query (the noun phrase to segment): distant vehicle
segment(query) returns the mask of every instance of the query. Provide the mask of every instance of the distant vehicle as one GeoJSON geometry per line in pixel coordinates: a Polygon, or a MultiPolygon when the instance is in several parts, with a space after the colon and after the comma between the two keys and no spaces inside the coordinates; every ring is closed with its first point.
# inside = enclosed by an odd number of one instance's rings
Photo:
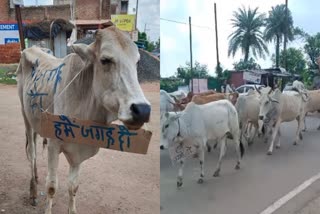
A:
{"type": "Polygon", "coordinates": [[[237,92],[241,95],[246,95],[250,89],[251,89],[255,90],[255,85],[260,91],[260,89],[265,87],[264,85],[260,85],[248,84],[244,84],[246,85],[239,86],[236,90],[235,88],[236,92],[237,92]]]}
{"type": "Polygon", "coordinates": [[[140,48],[145,50],[146,48],[145,42],[143,41],[136,41],[135,43],[139,49],[140,49],[140,48]]]}

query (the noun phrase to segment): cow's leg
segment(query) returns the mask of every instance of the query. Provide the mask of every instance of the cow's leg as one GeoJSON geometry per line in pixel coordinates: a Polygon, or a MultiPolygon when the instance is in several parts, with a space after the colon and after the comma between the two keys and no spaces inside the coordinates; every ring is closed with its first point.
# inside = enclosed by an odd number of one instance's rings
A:
{"type": "Polygon", "coordinates": [[[301,127],[305,126],[304,125],[304,118],[303,118],[299,116],[297,118],[298,123],[298,127],[296,133],[296,139],[294,143],[294,145],[296,145],[301,142],[301,141],[303,137],[302,138],[301,127]]]}
{"type": "Polygon", "coordinates": [[[221,140],[220,150],[220,154],[219,159],[217,164],[216,169],[213,175],[214,177],[218,177],[220,173],[222,159],[224,156],[226,148],[226,144],[227,136],[224,136],[221,140]]]}
{"type": "Polygon", "coordinates": [[[244,148],[242,142],[238,139],[240,138],[235,137],[233,140],[235,147],[236,145],[236,150],[238,158],[237,163],[235,167],[235,169],[238,169],[236,170],[240,169],[240,167],[241,159],[244,153],[244,148]]]}
{"type": "Polygon", "coordinates": [[[185,162],[184,158],[183,160],[182,158],[179,162],[178,176],[177,179],[177,186],[178,188],[182,186],[183,182],[183,169],[185,162]]]}
{"type": "MultiPolygon", "coordinates": [[[[277,136],[279,128],[280,128],[281,122],[279,119],[276,123],[275,127],[272,134],[272,137],[268,152],[267,153],[268,155],[272,155],[273,148],[274,146],[274,142],[277,136]]],[[[268,128],[272,129],[271,127],[268,128]]]]}
{"type": "MultiPolygon", "coordinates": [[[[306,124],[306,117],[307,113],[306,112],[303,119],[304,123],[303,121],[303,126],[302,131],[304,131],[304,133],[307,129],[306,124]]],[[[318,129],[318,131],[320,127],[319,125],[318,129]]]]}
{"type": "Polygon", "coordinates": [[[249,143],[247,144],[252,145],[255,138],[258,132],[259,128],[259,127],[258,123],[252,123],[254,130],[253,136],[252,134],[251,137],[249,139],[249,143]]]}
{"type": "Polygon", "coordinates": [[[58,184],[57,174],[57,170],[59,161],[60,147],[60,142],[57,140],[49,139],[48,146],[48,171],[46,183],[47,197],[45,214],[51,214],[52,205],[54,196],[56,192],[58,184]]]}
{"type": "Polygon", "coordinates": [[[26,147],[28,158],[30,162],[31,166],[31,171],[30,190],[30,202],[32,206],[36,206],[37,204],[37,177],[36,158],[36,145],[35,138],[36,134],[33,132],[31,128],[28,128],[26,131],[27,144],[26,147]]]}
{"type": "Polygon", "coordinates": [[[26,117],[24,110],[22,108],[22,113],[24,121],[25,126],[26,142],[26,148],[27,158],[30,162],[31,173],[30,188],[30,202],[32,206],[36,206],[37,204],[37,178],[36,159],[36,135],[32,129],[32,128],[26,117]]]}
{"type": "Polygon", "coordinates": [[[200,184],[203,183],[204,173],[204,156],[205,154],[203,146],[201,144],[199,153],[200,169],[200,176],[198,180],[199,185],[200,184]]]}
{"type": "Polygon", "coordinates": [[[78,189],[79,184],[78,180],[80,167],[80,164],[75,164],[77,165],[70,165],[68,180],[69,180],[68,186],[69,194],[69,204],[68,213],[71,214],[76,214],[76,198],[76,193],[78,189]]]}
{"type": "Polygon", "coordinates": [[[281,135],[280,128],[279,126],[278,133],[278,137],[276,147],[276,149],[279,149],[280,147],[280,141],[281,135]]]}

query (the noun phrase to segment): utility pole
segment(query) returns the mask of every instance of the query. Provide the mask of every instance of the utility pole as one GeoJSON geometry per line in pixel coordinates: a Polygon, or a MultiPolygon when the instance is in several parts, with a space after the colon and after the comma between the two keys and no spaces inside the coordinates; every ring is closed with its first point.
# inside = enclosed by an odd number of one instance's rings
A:
{"type": "Polygon", "coordinates": [[[21,49],[24,50],[25,48],[25,44],[22,26],[22,21],[21,14],[20,5],[15,4],[15,8],[16,18],[18,23],[19,33],[20,41],[21,49]]]}
{"type": "Polygon", "coordinates": [[[139,0],[136,0],[136,11],[135,24],[135,28],[137,31],[137,26],[138,12],[138,8],[139,0]]]}
{"type": "Polygon", "coordinates": [[[217,18],[216,3],[214,3],[214,7],[215,23],[215,30],[216,44],[216,48],[217,64],[217,74],[219,78],[220,75],[220,67],[219,54],[218,39],[218,31],[217,22],[217,18]]]}
{"type": "Polygon", "coordinates": [[[191,22],[191,18],[189,15],[189,32],[190,48],[190,59],[191,73],[192,89],[191,88],[192,92],[194,91],[193,84],[193,69],[192,54],[192,37],[191,22]]]}
{"type": "Polygon", "coordinates": [[[288,26],[288,0],[285,0],[285,23],[286,21],[285,26],[284,42],[283,54],[284,52],[284,63],[286,71],[287,71],[287,55],[286,51],[287,47],[287,42],[288,26]]]}

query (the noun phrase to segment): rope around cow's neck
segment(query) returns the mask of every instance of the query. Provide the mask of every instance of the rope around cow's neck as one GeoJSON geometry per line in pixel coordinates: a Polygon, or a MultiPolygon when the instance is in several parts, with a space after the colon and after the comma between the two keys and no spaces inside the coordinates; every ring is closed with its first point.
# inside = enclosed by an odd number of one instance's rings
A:
{"type": "MultiPolygon", "coordinates": [[[[65,92],[65,91],[71,84],[80,74],[82,71],[81,69],[73,78],[63,89],[57,96],[56,98],[58,98],[61,94],[65,92]]],[[[56,99],[54,99],[48,106],[44,111],[41,107],[41,110],[43,110],[41,111],[48,112],[48,109],[55,103],[56,99]]],[[[144,125],[147,131],[148,130],[149,130],[148,126],[145,122],[144,125]]],[[[180,131],[179,132],[180,134],[180,131]]]]}
{"type": "MultiPolygon", "coordinates": [[[[63,89],[57,96],[56,98],[58,98],[71,84],[78,76],[82,71],[81,69],[74,77],[63,89]]],[[[46,110],[43,111],[47,112],[50,107],[55,103],[56,99],[53,99],[53,100],[48,106],[46,110]]]]}

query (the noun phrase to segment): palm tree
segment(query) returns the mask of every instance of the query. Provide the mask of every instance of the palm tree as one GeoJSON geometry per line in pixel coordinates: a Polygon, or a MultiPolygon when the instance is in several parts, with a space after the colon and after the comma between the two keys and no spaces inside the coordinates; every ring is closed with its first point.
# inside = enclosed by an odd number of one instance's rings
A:
{"type": "Polygon", "coordinates": [[[263,34],[260,29],[264,26],[264,21],[265,17],[264,14],[260,14],[257,12],[258,8],[253,9],[252,11],[249,7],[248,11],[244,8],[239,8],[237,12],[236,10],[233,15],[235,18],[231,19],[233,28],[235,28],[235,31],[229,35],[229,43],[228,56],[232,55],[234,56],[236,52],[240,49],[244,55],[244,62],[248,61],[250,53],[257,59],[257,56],[265,58],[265,52],[268,53],[268,50],[263,38],[263,34]]]}
{"type": "Polygon", "coordinates": [[[287,29],[287,40],[292,41],[294,38],[294,32],[293,21],[291,13],[289,9],[288,10],[288,19],[286,23],[286,21],[285,10],[286,12],[286,7],[283,3],[282,5],[277,5],[276,7],[272,7],[272,11],[269,11],[269,15],[267,19],[266,20],[266,28],[264,33],[265,35],[265,40],[269,42],[275,42],[276,44],[276,67],[279,67],[280,44],[284,39],[284,35],[287,29]]]}

